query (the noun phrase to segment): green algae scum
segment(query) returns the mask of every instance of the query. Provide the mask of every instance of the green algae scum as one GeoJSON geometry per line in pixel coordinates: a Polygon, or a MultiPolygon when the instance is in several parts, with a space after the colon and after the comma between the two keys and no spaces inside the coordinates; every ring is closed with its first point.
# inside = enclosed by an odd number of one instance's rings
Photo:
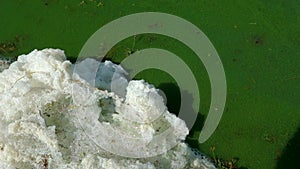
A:
{"type": "MultiPolygon", "coordinates": [[[[118,63],[130,55],[140,50],[148,48],[161,48],[172,52],[180,57],[189,66],[196,78],[201,96],[200,110],[197,120],[189,134],[187,141],[189,145],[209,156],[219,168],[231,168],[268,169],[299,168],[298,159],[300,155],[300,107],[299,103],[300,87],[300,2],[296,0],[285,1],[281,0],[267,0],[235,1],[227,2],[223,1],[195,0],[188,1],[178,0],[167,0],[163,1],[153,0],[140,1],[104,0],[36,0],[32,1],[20,0],[11,0],[0,2],[1,27],[0,36],[0,52],[1,60],[15,60],[18,55],[31,52],[33,49],[58,48],[65,50],[68,59],[75,62],[82,47],[90,36],[104,25],[120,17],[139,12],[162,12],[178,16],[187,20],[201,29],[210,40],[218,52],[226,74],[227,88],[227,99],[225,109],[220,124],[209,140],[202,144],[198,144],[198,138],[209,109],[211,100],[211,88],[208,75],[203,64],[189,47],[179,41],[166,36],[151,34],[141,34],[130,37],[118,43],[106,54],[105,59],[118,63]]],[[[167,104],[169,111],[176,114],[180,108],[180,91],[174,79],[168,73],[155,69],[149,69],[139,73],[134,79],[144,79],[148,82],[163,90],[167,98],[167,104]]]]}

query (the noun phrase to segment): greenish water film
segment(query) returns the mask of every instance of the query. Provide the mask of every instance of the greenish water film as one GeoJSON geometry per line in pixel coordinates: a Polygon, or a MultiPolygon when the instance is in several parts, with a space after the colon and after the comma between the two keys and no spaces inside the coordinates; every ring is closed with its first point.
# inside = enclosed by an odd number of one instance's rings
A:
{"type": "MultiPolygon", "coordinates": [[[[225,70],[227,81],[227,102],[222,119],[217,129],[210,139],[203,144],[198,145],[197,141],[202,125],[210,105],[210,85],[206,71],[203,65],[189,48],[178,41],[167,37],[150,34],[139,35],[124,40],[111,49],[105,58],[116,62],[120,62],[131,53],[143,49],[153,47],[165,49],[171,51],[182,58],[189,65],[196,77],[201,95],[201,101],[200,110],[197,122],[188,138],[188,143],[194,147],[199,149],[208,155],[213,156],[211,149],[215,147],[214,154],[221,158],[229,160],[235,157],[239,158],[239,165],[248,168],[297,168],[297,157],[299,157],[300,109],[299,100],[300,90],[299,86],[300,82],[300,2],[296,0],[285,1],[279,0],[226,1],[190,0],[166,0],[128,1],[116,0],[112,1],[104,0],[67,1],[59,0],[12,0],[0,2],[0,55],[13,58],[21,54],[30,52],[34,49],[53,48],[62,48],[71,61],[75,61],[80,49],[89,37],[102,26],[115,19],[132,13],[152,11],[169,13],[184,18],[199,27],[208,37],[214,45],[219,54],[225,70]]],[[[147,70],[138,74],[136,78],[142,78],[164,90],[168,98],[168,107],[174,113],[178,112],[180,96],[176,83],[167,73],[156,70],[147,70]]]]}

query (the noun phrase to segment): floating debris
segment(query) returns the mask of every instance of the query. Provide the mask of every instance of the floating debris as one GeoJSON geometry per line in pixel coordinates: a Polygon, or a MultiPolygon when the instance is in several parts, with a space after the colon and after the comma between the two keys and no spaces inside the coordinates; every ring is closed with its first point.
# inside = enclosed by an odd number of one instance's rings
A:
{"type": "Polygon", "coordinates": [[[0,56],[0,72],[1,72],[9,67],[9,66],[12,62],[12,60],[8,59],[1,55],[0,56]]]}
{"type": "Polygon", "coordinates": [[[1,43],[0,46],[0,54],[6,54],[14,52],[17,48],[15,43],[13,42],[7,42],[5,43],[1,43]]]}
{"type": "Polygon", "coordinates": [[[233,158],[230,160],[226,160],[219,158],[215,155],[215,148],[216,150],[215,146],[212,146],[210,149],[211,153],[212,151],[213,157],[213,161],[216,166],[220,169],[242,169],[242,167],[239,167],[238,164],[239,158],[233,158]]]}

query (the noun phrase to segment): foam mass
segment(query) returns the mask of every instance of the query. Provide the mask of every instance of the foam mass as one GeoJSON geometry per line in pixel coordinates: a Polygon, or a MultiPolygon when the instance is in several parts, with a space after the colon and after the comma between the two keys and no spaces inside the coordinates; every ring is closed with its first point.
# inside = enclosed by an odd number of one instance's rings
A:
{"type": "Polygon", "coordinates": [[[168,111],[163,99],[155,87],[142,80],[130,80],[126,78],[128,73],[120,66],[108,61],[101,62],[88,58],[74,65],[67,60],[63,51],[58,49],[45,49],[40,51],[35,50],[27,55],[22,55],[7,68],[0,73],[0,168],[11,169],[20,168],[29,169],[33,168],[46,169],[50,168],[65,169],[87,169],[91,168],[108,169],[126,168],[131,169],[180,168],[214,168],[207,158],[192,151],[184,142],[188,132],[185,122],[168,111]]]}

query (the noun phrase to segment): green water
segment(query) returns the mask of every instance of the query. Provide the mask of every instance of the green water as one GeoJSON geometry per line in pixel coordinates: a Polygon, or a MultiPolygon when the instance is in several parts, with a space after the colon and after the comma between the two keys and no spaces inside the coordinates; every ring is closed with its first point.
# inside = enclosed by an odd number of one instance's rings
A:
{"type": "MultiPolygon", "coordinates": [[[[64,49],[68,57],[74,61],[85,41],[97,30],[105,24],[122,16],[138,12],[155,11],[173,14],[181,17],[191,22],[200,28],[213,43],[221,58],[226,74],[228,91],[226,107],[221,122],[213,136],[206,142],[200,145],[196,144],[200,129],[210,104],[210,84],[204,67],[191,50],[180,42],[167,37],[150,34],[138,35],[133,50],[137,50],[150,47],[157,47],[171,51],[181,57],[190,67],[196,76],[201,96],[200,116],[188,140],[191,145],[211,156],[210,147],[215,146],[215,154],[219,157],[229,160],[234,157],[239,157],[239,165],[250,169],[289,168],[296,168],[300,154],[299,144],[300,140],[300,90],[299,86],[300,82],[300,0],[262,0],[240,1],[178,0],[124,1],[120,0],[108,1],[85,0],[83,4],[82,1],[44,0],[12,0],[0,2],[0,43],[11,44],[0,50],[0,54],[9,57],[14,57],[20,54],[27,53],[35,49],[42,49],[47,47],[64,49]]],[[[157,70],[149,70],[140,73],[136,78],[143,78],[164,90],[168,98],[168,105],[174,113],[179,110],[178,102],[180,98],[178,89],[173,79],[167,74],[157,70]]],[[[132,50],[133,36],[121,42],[110,51],[106,58],[118,62],[127,56],[128,49],[132,50]]]]}

